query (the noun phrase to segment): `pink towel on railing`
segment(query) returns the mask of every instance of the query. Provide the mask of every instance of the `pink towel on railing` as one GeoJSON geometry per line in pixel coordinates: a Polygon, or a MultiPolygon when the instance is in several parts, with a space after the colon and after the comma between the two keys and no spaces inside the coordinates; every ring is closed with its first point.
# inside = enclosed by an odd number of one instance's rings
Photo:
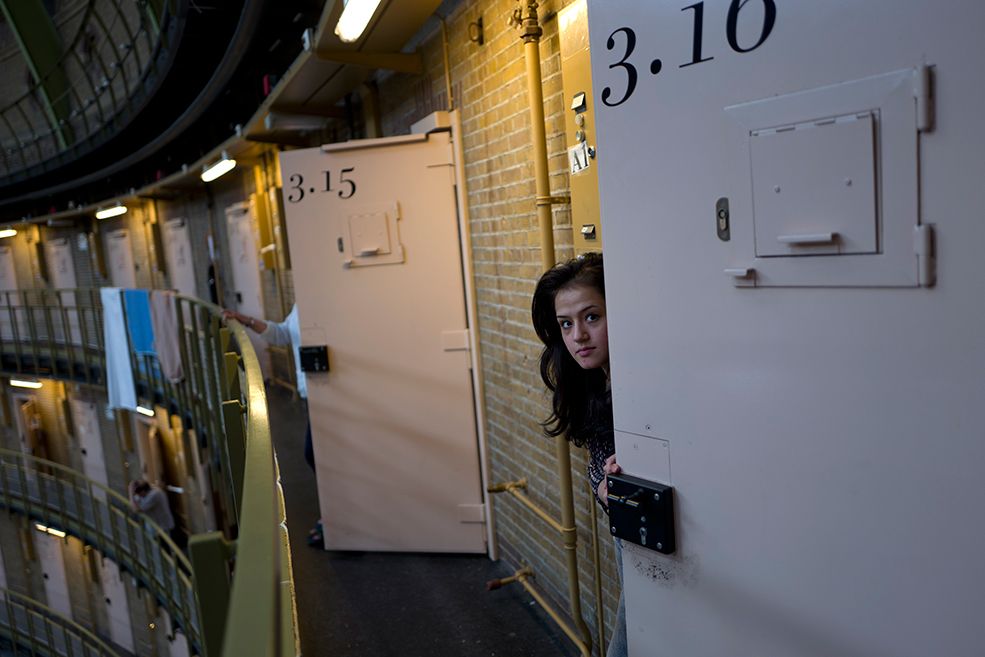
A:
{"type": "Polygon", "coordinates": [[[183,371],[180,351],[179,336],[179,330],[175,306],[175,292],[170,290],[151,290],[150,295],[150,307],[151,321],[154,333],[154,343],[162,373],[170,382],[175,383],[183,379],[183,371]]]}

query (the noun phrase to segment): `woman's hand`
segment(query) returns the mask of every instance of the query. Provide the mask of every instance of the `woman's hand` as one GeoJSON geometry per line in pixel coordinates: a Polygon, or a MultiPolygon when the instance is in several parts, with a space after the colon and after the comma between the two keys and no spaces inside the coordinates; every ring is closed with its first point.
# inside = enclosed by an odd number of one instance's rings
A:
{"type": "MultiPolygon", "coordinates": [[[[621,466],[616,461],[616,455],[613,454],[606,458],[603,468],[604,475],[614,474],[618,474],[622,472],[621,466]]],[[[608,507],[608,487],[607,478],[604,477],[600,483],[597,490],[597,496],[604,506],[608,507]]]]}
{"type": "Polygon", "coordinates": [[[233,310],[223,309],[222,313],[223,319],[235,319],[249,329],[258,334],[266,332],[267,324],[264,320],[260,320],[243,314],[233,310]]]}

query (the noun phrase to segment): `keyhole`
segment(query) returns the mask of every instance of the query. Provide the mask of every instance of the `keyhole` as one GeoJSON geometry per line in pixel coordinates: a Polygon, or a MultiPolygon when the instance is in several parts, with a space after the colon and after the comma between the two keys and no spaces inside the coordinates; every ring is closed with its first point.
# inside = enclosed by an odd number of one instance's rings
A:
{"type": "Polygon", "coordinates": [[[647,529],[646,527],[641,527],[639,531],[642,545],[646,545],[646,541],[647,529]]]}

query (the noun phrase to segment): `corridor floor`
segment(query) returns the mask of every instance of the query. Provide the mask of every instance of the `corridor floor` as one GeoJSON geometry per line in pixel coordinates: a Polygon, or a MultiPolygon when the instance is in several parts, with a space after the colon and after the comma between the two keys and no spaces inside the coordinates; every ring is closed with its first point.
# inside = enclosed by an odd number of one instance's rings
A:
{"type": "Polygon", "coordinates": [[[319,516],[314,475],[302,457],[306,417],[303,405],[277,386],[268,386],[271,428],[280,466],[292,546],[302,654],[309,657],[573,657],[579,653],[547,615],[519,585],[513,585],[487,593],[485,581],[513,574],[508,565],[475,555],[439,555],[325,551],[306,545],[307,533],[319,516]]]}

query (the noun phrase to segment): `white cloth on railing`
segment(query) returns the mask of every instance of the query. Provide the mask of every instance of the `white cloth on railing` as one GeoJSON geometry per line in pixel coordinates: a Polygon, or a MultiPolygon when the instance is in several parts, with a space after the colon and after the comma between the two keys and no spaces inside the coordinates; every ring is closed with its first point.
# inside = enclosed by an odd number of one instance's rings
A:
{"type": "Polygon", "coordinates": [[[110,408],[122,408],[132,410],[136,408],[136,393],[130,360],[128,334],[124,316],[121,289],[113,287],[102,287],[100,291],[103,319],[104,346],[106,365],[105,375],[110,408]]]}
{"type": "Polygon", "coordinates": [[[181,360],[179,337],[180,333],[177,320],[175,292],[171,290],[151,290],[150,295],[150,311],[156,351],[162,373],[171,383],[177,383],[184,378],[181,360]]]}

